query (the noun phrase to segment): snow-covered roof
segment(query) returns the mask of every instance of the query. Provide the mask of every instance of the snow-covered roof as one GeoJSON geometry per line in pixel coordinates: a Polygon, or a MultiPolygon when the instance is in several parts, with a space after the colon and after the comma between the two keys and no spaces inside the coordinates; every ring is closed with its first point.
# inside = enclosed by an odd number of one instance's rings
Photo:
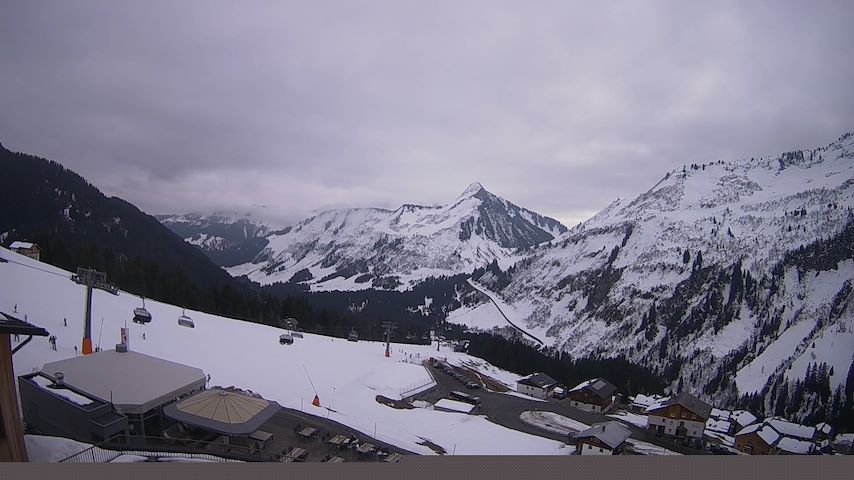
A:
{"type": "Polygon", "coordinates": [[[706,423],[706,429],[716,432],[727,433],[729,432],[730,425],[731,425],[729,421],[725,419],[720,419],[710,418],[706,423]]]}
{"type": "Polygon", "coordinates": [[[632,398],[632,402],[631,405],[646,408],[650,406],[656,402],[665,398],[658,395],[654,395],[648,396],[644,394],[639,394],[632,398]]]}
{"type": "Polygon", "coordinates": [[[789,453],[796,454],[809,454],[814,448],[813,444],[810,442],[799,440],[789,437],[782,437],[776,445],[776,448],[789,453]]]}
{"type": "Polygon", "coordinates": [[[747,434],[756,433],[767,445],[772,446],[779,440],[781,436],[779,432],[769,425],[764,423],[749,425],[735,434],[735,437],[743,436],[747,434]]]}
{"type": "Polygon", "coordinates": [[[832,426],[825,422],[818,423],[815,427],[818,431],[824,434],[829,435],[832,431],[832,426]]]}
{"type": "Polygon", "coordinates": [[[456,411],[464,413],[470,413],[475,407],[475,405],[463,402],[453,400],[444,398],[435,403],[435,407],[456,411]]]}
{"type": "Polygon", "coordinates": [[[736,432],[735,436],[739,436],[755,432],[763,426],[763,424],[753,424],[751,425],[743,428],[737,432],[736,432]]]}
{"type": "Polygon", "coordinates": [[[94,400],[63,387],[51,388],[56,386],[52,380],[40,375],[37,375],[30,378],[30,380],[41,388],[66,399],[74,404],[82,406],[90,405],[98,401],[94,400]]]}
{"type": "Polygon", "coordinates": [[[119,413],[142,413],[166,403],[182,395],[201,388],[205,385],[206,375],[201,369],[172,362],[133,351],[123,352],[109,350],[83,356],[74,357],[46,364],[42,371],[52,376],[59,372],[63,373],[65,383],[75,388],[103,401],[113,403],[119,413]]]}
{"type": "Polygon", "coordinates": [[[541,388],[547,389],[557,384],[557,381],[552,378],[544,373],[536,373],[528,377],[520,380],[519,379],[518,383],[541,388]]]}
{"type": "Polygon", "coordinates": [[[587,438],[597,438],[612,449],[616,448],[626,440],[631,435],[631,431],[618,422],[612,421],[592,424],[591,427],[581,432],[575,436],[576,439],[587,438]]]}
{"type": "Polygon", "coordinates": [[[30,242],[15,241],[11,244],[9,248],[12,249],[30,249],[32,248],[34,244],[30,242]]]}
{"type": "Polygon", "coordinates": [[[723,410],[715,408],[712,408],[710,416],[721,420],[728,420],[730,417],[732,413],[728,410],[723,410]]]}
{"type": "Polygon", "coordinates": [[[765,420],[765,423],[773,426],[775,430],[786,436],[802,439],[813,439],[815,435],[816,429],[815,427],[802,425],[784,420],[784,419],[773,417],[765,420]]]}
{"type": "Polygon", "coordinates": [[[758,420],[756,416],[745,410],[737,410],[732,412],[731,418],[739,425],[737,426],[743,427],[752,424],[758,420]]]}
{"type": "Polygon", "coordinates": [[[602,378],[594,378],[581,383],[572,388],[570,392],[580,391],[581,390],[587,388],[601,398],[609,398],[617,389],[616,387],[606,380],[602,378]]]}
{"type": "Polygon", "coordinates": [[[673,405],[678,404],[689,410],[704,419],[708,419],[712,409],[710,405],[688,392],[682,392],[677,395],[657,401],[651,405],[645,410],[649,412],[673,405]]]}
{"type": "Polygon", "coordinates": [[[767,425],[764,425],[757,430],[757,435],[765,441],[769,446],[772,445],[779,440],[780,434],[773,428],[767,425]]]}

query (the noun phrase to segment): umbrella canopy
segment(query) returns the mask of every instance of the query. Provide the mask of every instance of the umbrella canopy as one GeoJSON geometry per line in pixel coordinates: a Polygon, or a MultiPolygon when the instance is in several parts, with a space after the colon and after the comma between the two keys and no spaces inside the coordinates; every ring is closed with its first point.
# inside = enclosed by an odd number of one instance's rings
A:
{"type": "Polygon", "coordinates": [[[193,426],[228,435],[249,435],[278,412],[281,407],[278,403],[237,392],[219,389],[210,389],[201,392],[186,399],[166,407],[164,411],[167,417],[193,426]]]}

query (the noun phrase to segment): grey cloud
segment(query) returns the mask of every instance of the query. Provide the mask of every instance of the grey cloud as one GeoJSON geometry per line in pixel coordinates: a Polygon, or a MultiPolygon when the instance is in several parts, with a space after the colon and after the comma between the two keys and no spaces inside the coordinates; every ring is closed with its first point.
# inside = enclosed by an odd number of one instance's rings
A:
{"type": "Polygon", "coordinates": [[[124,197],[152,213],[270,204],[290,219],[313,209],[341,205],[395,207],[402,203],[445,203],[475,179],[509,200],[573,224],[619,197],[628,198],[648,188],[668,170],[687,163],[755,156],[823,144],[854,128],[854,98],[850,94],[853,5],[849,2],[709,2],[620,2],[601,7],[588,2],[333,2],[244,4],[207,2],[56,2],[50,9],[30,2],[8,2],[0,19],[0,108],[0,140],[8,147],[46,156],[78,171],[107,192],[124,197]]]}

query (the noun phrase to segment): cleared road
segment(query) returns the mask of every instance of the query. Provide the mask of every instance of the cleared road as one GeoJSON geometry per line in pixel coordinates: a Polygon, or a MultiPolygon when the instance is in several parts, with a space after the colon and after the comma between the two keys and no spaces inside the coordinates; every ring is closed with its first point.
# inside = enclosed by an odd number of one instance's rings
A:
{"type": "MultiPolygon", "coordinates": [[[[438,385],[429,391],[415,396],[414,398],[429,401],[433,403],[441,398],[446,398],[451,390],[462,391],[480,397],[481,405],[475,413],[486,415],[488,419],[497,424],[516,430],[563,442],[567,440],[566,436],[530,425],[520,420],[520,414],[525,411],[547,411],[556,413],[588,425],[599,422],[616,420],[605,415],[585,411],[568,405],[566,401],[549,400],[545,402],[482,390],[470,390],[458,381],[439,369],[426,366],[432,373],[438,385]]],[[[647,430],[625,422],[620,422],[630,429],[632,438],[650,443],[676,452],[688,455],[707,454],[704,450],[685,447],[659,437],[647,430]]]]}

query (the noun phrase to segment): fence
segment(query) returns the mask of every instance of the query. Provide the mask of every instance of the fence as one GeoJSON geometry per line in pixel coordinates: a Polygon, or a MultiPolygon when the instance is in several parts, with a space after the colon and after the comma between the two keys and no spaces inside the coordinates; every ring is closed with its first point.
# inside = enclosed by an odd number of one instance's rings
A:
{"type": "Polygon", "coordinates": [[[107,441],[72,455],[60,461],[62,463],[108,463],[123,455],[135,455],[147,457],[162,457],[206,460],[216,462],[281,462],[283,455],[260,451],[238,446],[212,442],[197,441],[192,445],[171,445],[165,442],[174,441],[163,437],[152,437],[132,436],[127,438],[128,443],[119,443],[112,441],[107,441]]]}

